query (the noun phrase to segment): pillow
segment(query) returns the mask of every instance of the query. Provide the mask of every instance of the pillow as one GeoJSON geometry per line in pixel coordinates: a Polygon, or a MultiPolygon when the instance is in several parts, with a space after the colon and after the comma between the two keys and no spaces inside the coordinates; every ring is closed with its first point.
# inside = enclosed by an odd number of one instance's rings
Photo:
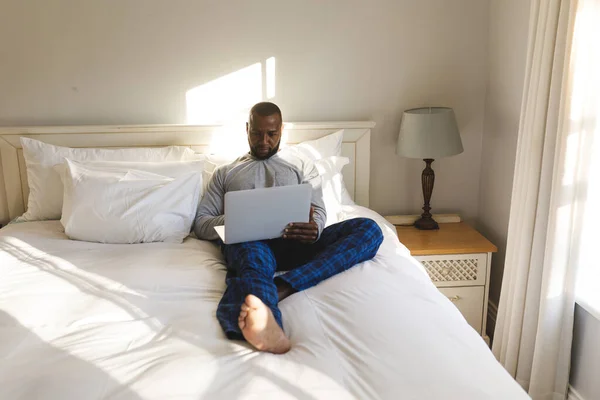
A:
{"type": "Polygon", "coordinates": [[[341,149],[344,130],[341,130],[315,140],[306,141],[298,144],[287,147],[287,148],[300,154],[314,161],[329,157],[341,157],[341,149]]]}
{"type": "Polygon", "coordinates": [[[218,167],[229,164],[236,160],[240,156],[234,157],[226,156],[215,154],[205,154],[206,160],[204,167],[204,170],[208,175],[210,177],[218,167]]]}
{"type": "Polygon", "coordinates": [[[64,200],[61,222],[69,238],[79,240],[104,243],[144,243],[161,241],[179,243],[190,233],[197,209],[201,184],[201,173],[189,172],[176,178],[172,178],[144,171],[116,167],[108,169],[90,168],[81,163],[67,159],[64,180],[64,200]]]}
{"type": "MultiPolygon", "coordinates": [[[[315,140],[306,141],[293,145],[289,145],[281,144],[281,149],[289,150],[290,152],[304,156],[313,161],[324,158],[334,156],[341,156],[341,148],[344,130],[340,130],[331,134],[315,140]]],[[[211,154],[206,156],[205,171],[206,182],[208,181],[216,168],[230,163],[236,160],[241,155],[232,157],[232,156],[221,154],[211,154]]]]}
{"type": "Polygon", "coordinates": [[[30,192],[29,194],[27,210],[23,216],[19,217],[17,221],[27,221],[59,219],[61,215],[63,191],[62,183],[59,174],[52,166],[63,163],[64,158],[80,161],[146,161],[153,162],[190,160],[195,158],[195,152],[189,148],[180,146],[174,146],[159,148],[135,148],[113,149],[83,148],[70,148],[52,145],[32,139],[21,137],[21,142],[26,165],[30,192]]]}
{"type": "MultiPolygon", "coordinates": [[[[344,132],[344,130],[340,130],[318,139],[302,142],[298,144],[286,146],[282,145],[280,150],[294,154],[302,158],[307,158],[313,162],[327,158],[334,157],[341,158],[341,148],[344,132]]],[[[206,186],[210,180],[215,169],[220,166],[228,164],[234,161],[237,157],[234,158],[218,154],[206,155],[206,160],[204,170],[204,185],[206,186]]],[[[340,175],[338,184],[336,183],[337,187],[341,187],[343,204],[354,204],[344,185],[342,176],[340,175]]],[[[344,158],[347,164],[350,159],[344,158]]],[[[340,170],[345,164],[339,166],[340,170]]]]}
{"type": "Polygon", "coordinates": [[[349,163],[349,159],[345,157],[328,157],[315,161],[315,166],[321,177],[323,197],[327,214],[326,227],[336,223],[343,219],[342,208],[342,204],[344,204],[344,191],[349,198],[343,181],[343,177],[341,173],[343,167],[349,163]]]}
{"type": "MultiPolygon", "coordinates": [[[[95,161],[82,163],[86,168],[101,171],[110,171],[135,170],[148,172],[172,178],[177,178],[191,172],[196,172],[202,175],[201,182],[201,188],[199,196],[199,201],[206,189],[207,179],[204,178],[206,174],[204,170],[205,156],[196,154],[196,159],[188,161],[145,162],[125,161],[95,161]]],[[[65,181],[63,176],[67,167],[67,162],[52,167],[59,172],[62,181],[65,181]]]]}
{"type": "MultiPolygon", "coordinates": [[[[89,169],[97,171],[115,171],[119,172],[123,170],[134,170],[147,172],[171,178],[177,178],[191,172],[203,173],[204,169],[205,159],[199,158],[195,160],[183,161],[149,162],[133,161],[103,161],[77,162],[77,164],[89,169]]],[[[65,180],[63,175],[66,171],[69,159],[65,159],[63,164],[59,164],[53,167],[58,172],[62,180],[65,180]]]]}

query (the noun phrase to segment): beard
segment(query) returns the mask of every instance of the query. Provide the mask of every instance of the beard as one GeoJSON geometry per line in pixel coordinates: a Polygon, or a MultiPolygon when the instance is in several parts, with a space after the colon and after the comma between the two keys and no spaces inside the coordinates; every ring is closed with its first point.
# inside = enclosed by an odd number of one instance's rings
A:
{"type": "Polygon", "coordinates": [[[280,143],[276,143],[278,144],[265,155],[259,155],[258,148],[258,146],[252,146],[250,147],[251,151],[251,154],[256,158],[260,160],[265,160],[271,157],[277,153],[279,149],[280,143]]]}

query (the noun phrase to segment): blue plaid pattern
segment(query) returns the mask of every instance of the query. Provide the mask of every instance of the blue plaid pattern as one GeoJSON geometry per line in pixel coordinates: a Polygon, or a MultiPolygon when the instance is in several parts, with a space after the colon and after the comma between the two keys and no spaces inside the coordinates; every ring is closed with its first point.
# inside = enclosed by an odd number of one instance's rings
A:
{"type": "Polygon", "coordinates": [[[275,280],[281,279],[298,291],[307,289],[359,263],[374,258],[383,240],[381,229],[373,220],[365,218],[355,218],[332,225],[323,230],[319,240],[313,244],[307,244],[279,239],[241,243],[221,246],[227,264],[228,272],[226,280],[227,288],[217,310],[217,317],[228,338],[242,340],[243,336],[238,326],[238,318],[241,306],[247,294],[253,294],[262,300],[271,310],[278,323],[282,327],[281,312],[277,306],[278,298],[275,280]],[[289,271],[273,279],[275,271],[289,271]]]}

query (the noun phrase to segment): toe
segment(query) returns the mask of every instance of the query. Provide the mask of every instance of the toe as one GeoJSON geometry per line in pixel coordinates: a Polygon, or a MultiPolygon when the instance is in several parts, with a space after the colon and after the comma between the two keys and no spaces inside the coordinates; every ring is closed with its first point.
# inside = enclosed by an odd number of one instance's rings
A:
{"type": "Polygon", "coordinates": [[[247,304],[243,303],[245,304],[242,304],[241,309],[242,312],[247,312],[250,308],[247,304]]]}
{"type": "Polygon", "coordinates": [[[239,315],[239,319],[245,319],[248,314],[248,312],[246,311],[241,311],[239,315]]]}
{"type": "Polygon", "coordinates": [[[257,297],[251,294],[250,294],[246,296],[245,303],[246,304],[251,308],[257,308],[263,305],[264,303],[257,297]]]}

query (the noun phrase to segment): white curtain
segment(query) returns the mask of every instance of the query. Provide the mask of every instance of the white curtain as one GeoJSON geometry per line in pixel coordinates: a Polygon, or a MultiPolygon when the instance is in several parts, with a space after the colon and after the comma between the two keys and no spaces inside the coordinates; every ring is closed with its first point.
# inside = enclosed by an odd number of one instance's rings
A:
{"type": "Polygon", "coordinates": [[[567,393],[572,335],[576,277],[586,251],[586,235],[594,194],[590,189],[593,177],[594,133],[598,134],[600,77],[598,43],[600,36],[594,22],[599,21],[598,0],[532,0],[528,61],[519,132],[504,275],[493,348],[496,357],[534,399],[565,399],[567,393]]]}

